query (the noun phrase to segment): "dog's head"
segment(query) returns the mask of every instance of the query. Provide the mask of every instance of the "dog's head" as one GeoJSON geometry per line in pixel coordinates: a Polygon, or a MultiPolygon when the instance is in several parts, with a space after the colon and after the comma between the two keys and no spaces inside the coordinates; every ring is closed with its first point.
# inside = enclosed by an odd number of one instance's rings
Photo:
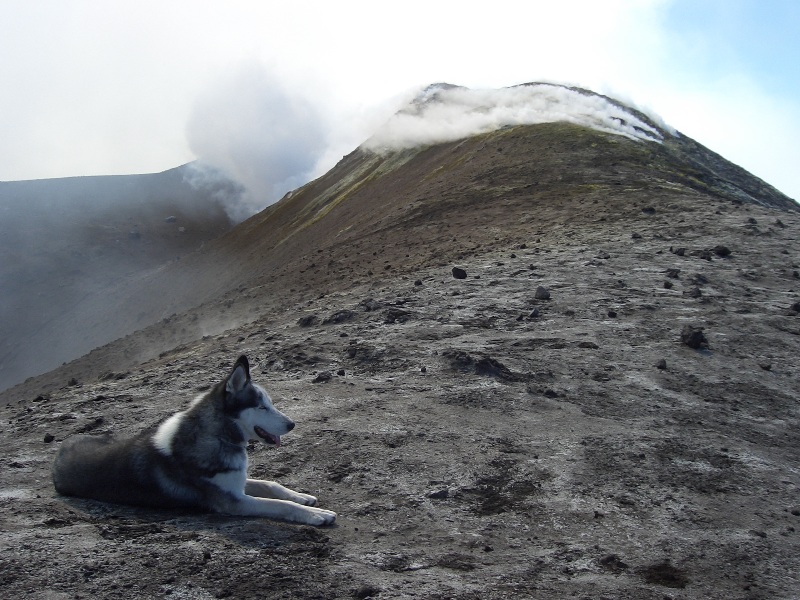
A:
{"type": "Polygon", "coordinates": [[[270,397],[264,389],[252,382],[247,357],[243,355],[236,362],[230,374],[225,381],[224,390],[225,397],[224,402],[225,412],[236,421],[248,439],[255,440],[259,439],[267,443],[280,447],[281,437],[293,429],[295,424],[291,419],[276,409],[273,405],[270,397]]]}

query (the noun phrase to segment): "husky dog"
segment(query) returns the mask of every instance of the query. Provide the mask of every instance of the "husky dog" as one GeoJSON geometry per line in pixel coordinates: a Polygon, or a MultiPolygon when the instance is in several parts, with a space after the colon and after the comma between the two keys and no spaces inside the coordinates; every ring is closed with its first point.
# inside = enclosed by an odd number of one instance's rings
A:
{"type": "Polygon", "coordinates": [[[55,488],[61,494],[117,503],[160,508],[190,508],[235,515],[264,517],[320,526],[332,524],[337,515],[333,512],[315,507],[316,497],[288,489],[275,482],[247,479],[247,440],[260,440],[278,447],[282,437],[294,428],[294,422],[275,408],[265,390],[251,381],[247,356],[241,356],[226,379],[195,400],[187,410],[179,412],[132,438],[119,440],[106,436],[79,436],[65,440],[57,454],[52,471],[55,488]]]}

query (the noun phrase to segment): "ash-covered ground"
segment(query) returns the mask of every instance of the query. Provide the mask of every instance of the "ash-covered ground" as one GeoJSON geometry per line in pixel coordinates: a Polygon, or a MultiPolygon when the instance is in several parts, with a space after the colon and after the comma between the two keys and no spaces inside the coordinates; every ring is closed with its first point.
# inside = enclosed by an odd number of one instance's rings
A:
{"type": "Polygon", "coordinates": [[[135,352],[160,334],[152,328],[123,341],[133,357],[123,361],[120,343],[4,393],[0,487],[0,589],[5,597],[50,598],[552,598],[790,598],[800,596],[800,413],[799,214],[719,202],[632,207],[625,219],[606,219],[599,211],[594,225],[525,234],[524,227],[498,233],[496,244],[460,250],[412,271],[360,273],[327,292],[308,280],[296,288],[280,288],[227,306],[227,314],[244,319],[258,305],[260,317],[246,325],[180,345],[140,364],[135,352]],[[318,496],[322,507],[338,512],[337,525],[323,529],[260,520],[136,509],[58,497],[50,481],[50,464],[61,440],[78,433],[132,433],[180,409],[227,373],[239,353],[250,355],[255,380],[269,390],[278,406],[298,423],[281,448],[251,447],[251,477],[272,479],[318,496]],[[708,347],[691,348],[680,339],[685,326],[702,327],[708,347]],[[467,273],[463,280],[452,275],[454,265],[467,273]],[[546,288],[550,298],[536,298],[538,287],[546,288]]]}

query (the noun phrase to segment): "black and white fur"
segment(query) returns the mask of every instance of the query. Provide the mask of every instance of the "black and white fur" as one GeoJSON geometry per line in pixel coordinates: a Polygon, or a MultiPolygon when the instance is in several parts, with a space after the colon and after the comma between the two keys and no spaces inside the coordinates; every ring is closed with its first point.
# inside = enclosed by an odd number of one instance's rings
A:
{"type": "Polygon", "coordinates": [[[294,422],[275,408],[265,390],[251,381],[247,356],[241,356],[226,379],[195,400],[187,410],[179,412],[132,438],[119,440],[109,436],[77,436],[63,442],[53,465],[53,480],[56,490],[61,494],[117,503],[160,508],[190,508],[235,515],[264,517],[320,526],[332,524],[337,516],[334,512],[313,507],[317,501],[315,497],[288,489],[275,482],[247,479],[247,447],[248,440],[260,440],[279,447],[280,437],[294,428],[294,422]]]}

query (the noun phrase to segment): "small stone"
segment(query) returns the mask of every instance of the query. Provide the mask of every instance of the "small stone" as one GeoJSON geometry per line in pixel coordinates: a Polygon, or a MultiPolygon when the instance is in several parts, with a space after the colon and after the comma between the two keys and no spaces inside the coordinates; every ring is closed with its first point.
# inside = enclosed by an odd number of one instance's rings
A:
{"type": "Polygon", "coordinates": [[[705,328],[689,325],[685,325],[681,332],[681,342],[693,349],[709,348],[708,341],[703,332],[705,328]]]}
{"type": "Polygon", "coordinates": [[[330,315],[330,316],[323,320],[323,325],[332,324],[340,324],[353,319],[357,314],[353,311],[348,309],[344,309],[336,312],[330,315]]]}
{"type": "Polygon", "coordinates": [[[381,308],[381,304],[372,298],[368,298],[362,301],[358,304],[364,308],[365,312],[369,312],[377,310],[381,308]]]}
{"type": "Polygon", "coordinates": [[[535,319],[539,317],[540,316],[540,312],[537,307],[531,311],[531,312],[528,317],[530,319],[535,319]]]}
{"type": "Polygon", "coordinates": [[[634,239],[639,240],[637,239],[642,239],[642,235],[637,232],[635,232],[631,234],[631,238],[634,239]]]}
{"type": "Polygon", "coordinates": [[[324,371],[319,373],[318,373],[316,377],[313,381],[313,383],[325,383],[329,382],[332,378],[331,372],[324,371]]]}
{"type": "Polygon", "coordinates": [[[43,439],[44,443],[51,443],[55,438],[52,434],[48,433],[46,433],[43,439]]]}
{"type": "Polygon", "coordinates": [[[312,314],[313,315],[307,315],[298,319],[297,324],[301,327],[308,327],[314,325],[318,320],[317,316],[312,314]]]}
{"type": "Polygon", "coordinates": [[[772,367],[771,363],[765,362],[759,362],[759,367],[766,371],[771,371],[772,367]]]}
{"type": "Polygon", "coordinates": [[[680,269],[674,268],[670,268],[665,271],[667,277],[675,279],[679,278],[680,269]]]}
{"type": "Polygon", "coordinates": [[[610,310],[609,310],[607,314],[609,318],[616,318],[618,314],[616,311],[610,310]]]}
{"type": "Polygon", "coordinates": [[[414,283],[415,286],[422,286],[423,284],[423,283],[420,279],[416,279],[414,283]]]}
{"type": "Polygon", "coordinates": [[[434,491],[427,493],[427,497],[431,499],[444,499],[448,498],[449,494],[449,490],[446,488],[434,491]]]}
{"type": "Polygon", "coordinates": [[[716,245],[712,250],[717,256],[722,257],[727,257],[731,255],[731,250],[727,247],[723,245],[716,245]]]}
{"type": "Polygon", "coordinates": [[[672,289],[673,287],[673,283],[667,280],[665,280],[663,284],[664,289],[672,289]]]}
{"type": "Polygon", "coordinates": [[[465,279],[467,278],[467,274],[465,270],[458,267],[453,267],[452,270],[452,274],[454,278],[459,279],[465,279]]]}
{"type": "Polygon", "coordinates": [[[655,365],[658,369],[662,370],[666,370],[667,368],[667,364],[665,359],[659,359],[655,365]]]}
{"type": "Polygon", "coordinates": [[[340,369],[337,371],[337,375],[341,377],[346,375],[346,373],[344,369],[340,369]]]}
{"type": "Polygon", "coordinates": [[[539,286],[536,290],[535,295],[535,299],[542,300],[549,300],[551,296],[549,290],[543,286],[539,286]]]}
{"type": "Polygon", "coordinates": [[[692,298],[698,298],[702,296],[702,292],[699,287],[694,287],[689,290],[683,293],[686,295],[692,298]]]}

